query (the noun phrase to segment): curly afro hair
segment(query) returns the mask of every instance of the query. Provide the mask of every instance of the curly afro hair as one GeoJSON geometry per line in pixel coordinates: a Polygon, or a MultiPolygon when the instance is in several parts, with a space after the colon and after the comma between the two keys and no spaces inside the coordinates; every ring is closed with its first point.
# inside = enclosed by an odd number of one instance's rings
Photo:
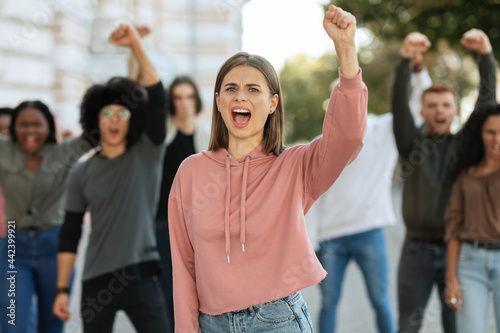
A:
{"type": "Polygon", "coordinates": [[[147,103],[148,94],[145,88],[140,85],[137,81],[123,77],[113,77],[104,84],[96,84],[91,86],[86,92],[83,98],[80,109],[81,113],[80,124],[81,122],[85,137],[93,143],[97,144],[101,141],[99,127],[99,112],[104,106],[112,104],[118,104],[123,106],[130,110],[131,114],[129,130],[126,137],[127,143],[127,149],[133,146],[139,138],[142,129],[143,117],[141,112],[137,112],[147,103]]]}

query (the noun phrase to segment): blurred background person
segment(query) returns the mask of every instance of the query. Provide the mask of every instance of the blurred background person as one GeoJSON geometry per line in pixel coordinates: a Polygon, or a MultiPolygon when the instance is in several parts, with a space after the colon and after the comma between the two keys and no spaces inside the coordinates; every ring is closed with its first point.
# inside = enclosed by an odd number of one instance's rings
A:
{"type": "Polygon", "coordinates": [[[84,331],[94,333],[112,331],[117,311],[124,310],[138,332],[167,332],[166,312],[163,297],[158,279],[159,259],[154,230],[154,222],[160,182],[160,168],[164,150],[167,95],[157,73],[143,47],[138,33],[133,26],[122,24],[109,37],[110,42],[116,45],[130,47],[139,65],[139,73],[137,81],[122,77],[114,77],[105,84],[96,84],[90,87],[83,98],[81,122],[84,129],[95,133],[100,149],[96,154],[73,170],[69,180],[65,219],[61,231],[58,258],[58,283],[56,300],[53,306],[54,313],[63,320],[68,320],[69,284],[81,233],[84,215],[87,210],[91,212],[91,227],[82,282],[81,313],[84,331]],[[103,290],[108,293],[103,297],[103,290]]]}
{"type": "MultiPolygon", "coordinates": [[[[168,197],[174,178],[181,163],[189,156],[207,149],[210,138],[210,122],[202,119],[198,116],[203,108],[202,102],[198,87],[192,78],[188,76],[176,76],[168,88],[169,102],[166,126],[167,130],[165,144],[167,148],[163,162],[163,167],[159,201],[156,218],[156,234],[158,249],[160,253],[162,270],[159,276],[166,305],[169,328],[168,332],[173,332],[175,327],[174,319],[172,268],[170,241],[168,226],[168,197]]],[[[138,74],[137,63],[133,57],[129,56],[129,76],[136,79],[138,74]]],[[[144,25],[135,25],[142,39],[151,33],[151,29],[144,25]]]]}
{"type": "MultiPolygon", "coordinates": [[[[404,180],[402,204],[403,217],[406,227],[406,235],[401,254],[398,275],[399,332],[418,332],[422,325],[425,308],[434,285],[438,288],[442,312],[442,322],[445,333],[456,333],[455,313],[446,304],[444,294],[446,283],[445,277],[446,265],[446,246],[443,241],[444,233],[444,212],[451,188],[444,181],[445,172],[453,160],[453,149],[455,138],[450,129],[458,110],[455,93],[451,87],[443,84],[434,84],[423,92],[421,114],[424,120],[424,126],[420,129],[415,125],[408,101],[412,60],[417,54],[427,51],[431,44],[426,36],[414,31],[406,37],[400,50],[400,58],[396,66],[392,95],[392,112],[394,116],[393,128],[402,168],[401,174],[404,180]]],[[[491,45],[487,36],[481,30],[473,29],[463,34],[462,43],[466,48],[477,52],[480,81],[478,104],[494,100],[496,86],[495,65],[491,45]]]]}
{"type": "Polygon", "coordinates": [[[167,122],[167,134],[165,142],[167,148],[164,160],[160,196],[156,220],[156,231],[158,247],[160,252],[162,268],[160,279],[165,298],[168,315],[168,319],[172,326],[172,333],[174,325],[172,267],[168,221],[168,197],[175,176],[179,167],[183,160],[191,155],[207,149],[210,138],[210,124],[196,116],[202,111],[202,103],[197,86],[191,78],[186,76],[179,76],[174,79],[168,90],[170,95],[167,122]]]}
{"type": "Polygon", "coordinates": [[[446,230],[445,239],[447,243],[448,257],[446,276],[446,301],[449,307],[456,311],[458,333],[487,332],[487,317],[491,293],[493,301],[497,332],[500,332],[500,171],[500,105],[493,103],[480,105],[472,114],[457,137],[456,160],[449,180],[454,183],[453,193],[449,202],[445,216],[446,230]]]}
{"type": "MultiPolygon", "coordinates": [[[[354,260],[359,267],[363,276],[371,304],[375,312],[377,330],[381,333],[394,333],[395,322],[389,294],[389,274],[386,244],[382,228],[397,223],[392,202],[392,179],[398,155],[393,132],[393,117],[390,112],[383,115],[368,115],[364,146],[355,161],[346,167],[333,186],[318,199],[306,216],[309,236],[328,275],[319,285],[321,289],[321,308],[319,322],[319,333],[334,333],[336,328],[337,309],[340,299],[345,270],[350,261],[354,260]]],[[[432,83],[426,68],[422,65],[423,57],[415,57],[412,78],[412,113],[416,123],[422,123],[418,107],[422,92],[432,83]]]]}
{"type": "MultiPolygon", "coordinates": [[[[67,175],[80,156],[87,152],[92,147],[92,140],[86,134],[61,144],[57,143],[53,116],[48,107],[40,101],[24,101],[12,111],[12,121],[9,129],[11,141],[0,140],[0,181],[5,200],[5,213],[7,221],[14,221],[7,226],[15,231],[15,261],[12,267],[7,267],[8,249],[13,250],[12,245],[2,241],[0,268],[4,274],[13,270],[17,271],[15,300],[16,308],[16,326],[9,324],[5,317],[0,323],[3,332],[28,332],[31,320],[33,295],[36,295],[36,307],[38,332],[62,332],[63,324],[50,310],[54,300],[56,284],[56,258],[59,230],[63,220],[63,208],[65,201],[67,175]]],[[[9,289],[8,281],[3,278],[0,284],[1,288],[3,309],[8,307],[10,298],[6,296],[9,289]]]]}

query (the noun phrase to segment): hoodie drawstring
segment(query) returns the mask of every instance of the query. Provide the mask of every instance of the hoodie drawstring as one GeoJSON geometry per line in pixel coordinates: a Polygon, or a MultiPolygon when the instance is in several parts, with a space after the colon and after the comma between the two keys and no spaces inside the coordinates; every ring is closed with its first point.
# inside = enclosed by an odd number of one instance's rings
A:
{"type": "Polygon", "coordinates": [[[228,263],[230,263],[230,232],[229,225],[230,203],[230,159],[231,157],[228,153],[225,158],[226,162],[226,195],[225,218],[225,242],[226,252],[228,263]]]}
{"type": "MultiPolygon", "coordinates": [[[[226,252],[228,263],[230,263],[230,229],[229,225],[230,209],[230,199],[231,195],[230,190],[230,159],[231,157],[228,153],[225,158],[226,162],[226,195],[225,218],[224,224],[225,230],[225,240],[226,252]]],[[[246,200],[246,194],[248,179],[248,170],[249,162],[252,156],[248,155],[245,157],[245,161],[243,174],[241,196],[241,207],[240,230],[240,239],[242,246],[242,251],[245,252],[245,238],[246,234],[245,230],[246,216],[245,206],[246,200]]]]}
{"type": "Polygon", "coordinates": [[[246,232],[245,228],[246,216],[245,208],[246,198],[246,193],[248,177],[248,169],[249,161],[251,160],[251,156],[246,154],[243,175],[242,183],[241,198],[241,209],[240,232],[240,239],[242,246],[242,252],[246,251],[244,247],[245,243],[245,238],[246,232]]]}

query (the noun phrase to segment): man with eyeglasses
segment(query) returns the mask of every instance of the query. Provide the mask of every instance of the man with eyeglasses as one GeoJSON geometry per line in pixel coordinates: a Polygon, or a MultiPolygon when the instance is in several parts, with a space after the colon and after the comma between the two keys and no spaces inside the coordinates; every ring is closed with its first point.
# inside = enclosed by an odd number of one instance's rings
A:
{"type": "Polygon", "coordinates": [[[125,78],[113,78],[103,85],[94,85],[87,90],[81,106],[81,126],[100,142],[100,150],[87,161],[75,167],[69,178],[65,222],[61,230],[58,257],[58,285],[54,313],[64,321],[70,317],[68,309],[70,283],[84,212],[89,209],[92,218],[90,235],[83,275],[81,314],[85,333],[111,332],[117,310],[124,310],[138,332],[167,332],[166,310],[157,276],[159,272],[159,255],[156,245],[154,222],[160,179],[160,169],[164,148],[167,97],[162,85],[141,44],[137,31],[131,26],[123,24],[110,35],[110,42],[116,45],[130,47],[141,69],[137,81],[125,78]]]}

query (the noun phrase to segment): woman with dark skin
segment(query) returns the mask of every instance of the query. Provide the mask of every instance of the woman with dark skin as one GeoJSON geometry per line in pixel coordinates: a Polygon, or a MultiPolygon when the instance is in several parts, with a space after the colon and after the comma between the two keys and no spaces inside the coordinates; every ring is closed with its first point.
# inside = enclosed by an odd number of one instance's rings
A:
{"type": "Polygon", "coordinates": [[[0,268],[3,273],[16,272],[2,278],[2,306],[8,307],[15,303],[15,310],[10,311],[11,316],[1,322],[2,332],[28,332],[33,296],[37,295],[38,332],[62,332],[63,322],[51,314],[51,305],[54,300],[56,284],[56,258],[59,228],[63,221],[63,210],[67,175],[78,159],[92,147],[92,138],[87,133],[71,141],[60,144],[56,143],[56,134],[54,120],[49,108],[41,101],[25,101],[14,109],[9,130],[11,141],[0,140],[0,182],[5,198],[5,213],[7,224],[7,240],[1,244],[2,258],[0,268]],[[15,281],[15,291],[9,292],[12,288],[12,281],[15,281]]]}

